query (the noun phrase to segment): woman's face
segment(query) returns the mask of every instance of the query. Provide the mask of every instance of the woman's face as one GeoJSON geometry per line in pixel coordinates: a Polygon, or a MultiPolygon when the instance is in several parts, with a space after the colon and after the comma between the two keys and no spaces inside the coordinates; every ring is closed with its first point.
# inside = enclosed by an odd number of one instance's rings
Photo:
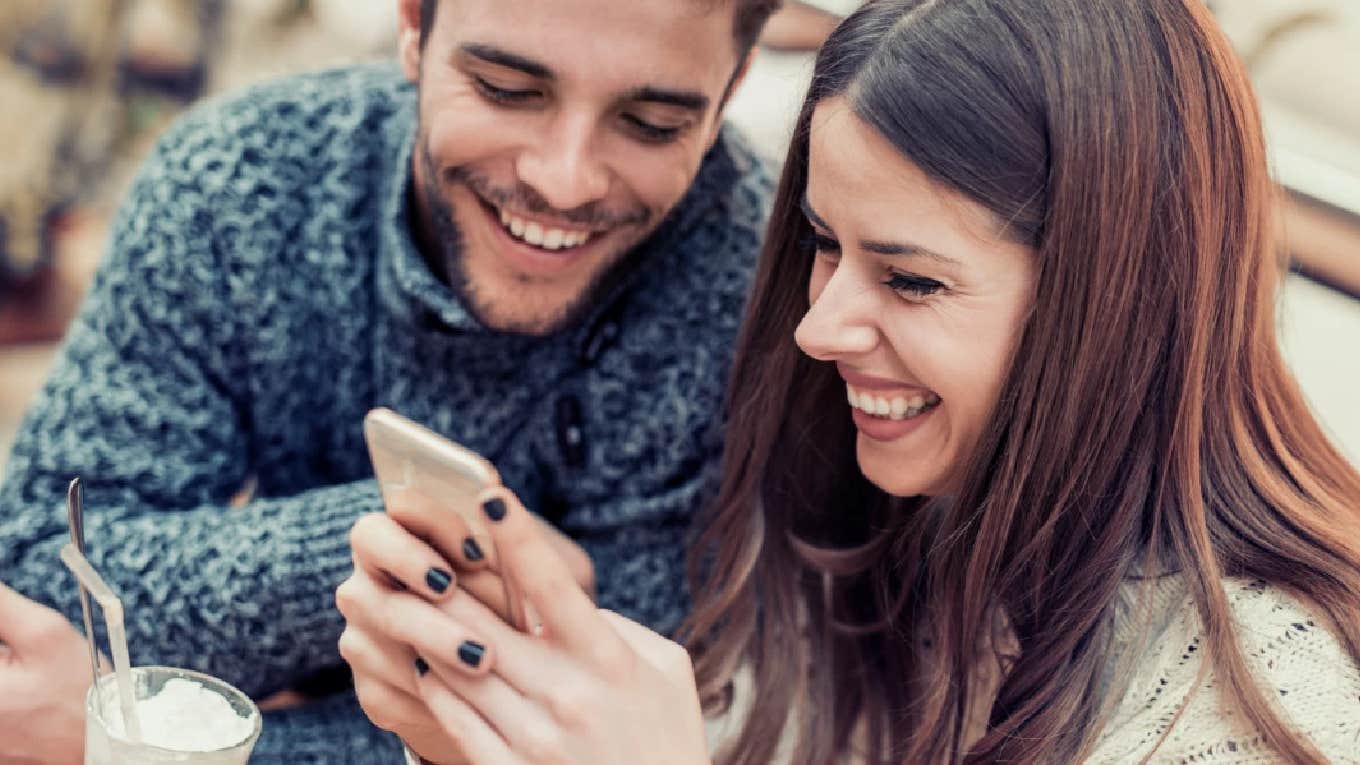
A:
{"type": "Polygon", "coordinates": [[[1031,247],[1001,238],[1002,222],[986,208],[934,182],[855,115],[843,98],[832,98],[819,105],[812,118],[808,182],[804,206],[817,240],[809,290],[810,308],[796,331],[796,342],[810,357],[835,363],[846,384],[850,415],[858,429],[857,460],[867,479],[896,496],[937,496],[955,492],[965,459],[987,423],[1009,365],[1011,353],[1033,299],[1036,255],[1031,247]]]}

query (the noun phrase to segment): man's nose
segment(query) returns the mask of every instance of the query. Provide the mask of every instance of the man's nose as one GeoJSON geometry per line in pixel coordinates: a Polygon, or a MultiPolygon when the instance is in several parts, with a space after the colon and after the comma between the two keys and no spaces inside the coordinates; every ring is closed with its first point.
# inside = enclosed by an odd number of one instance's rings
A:
{"type": "Polygon", "coordinates": [[[571,210],[602,199],[609,190],[609,171],[599,156],[595,144],[592,121],[585,116],[564,115],[550,124],[539,145],[530,147],[520,155],[516,169],[520,180],[532,188],[555,210],[571,210]]]}
{"type": "Polygon", "coordinates": [[[815,359],[826,361],[849,359],[872,352],[878,345],[880,336],[871,286],[858,283],[853,272],[843,266],[837,269],[819,291],[812,294],[812,304],[795,331],[795,341],[804,352],[815,359]]]}

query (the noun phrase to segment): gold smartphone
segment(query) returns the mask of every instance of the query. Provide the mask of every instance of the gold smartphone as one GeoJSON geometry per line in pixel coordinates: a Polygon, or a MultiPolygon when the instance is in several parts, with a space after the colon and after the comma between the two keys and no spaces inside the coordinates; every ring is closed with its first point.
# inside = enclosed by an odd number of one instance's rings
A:
{"type": "MultiPolygon", "coordinates": [[[[364,433],[371,460],[385,505],[390,508],[401,502],[406,492],[417,491],[431,504],[460,518],[469,533],[477,539],[491,567],[497,566],[499,561],[491,544],[491,538],[478,498],[484,490],[502,485],[499,474],[493,465],[480,455],[389,409],[380,407],[370,411],[364,418],[364,433]]],[[[528,623],[524,602],[507,578],[501,578],[511,623],[522,631],[528,623]]]]}

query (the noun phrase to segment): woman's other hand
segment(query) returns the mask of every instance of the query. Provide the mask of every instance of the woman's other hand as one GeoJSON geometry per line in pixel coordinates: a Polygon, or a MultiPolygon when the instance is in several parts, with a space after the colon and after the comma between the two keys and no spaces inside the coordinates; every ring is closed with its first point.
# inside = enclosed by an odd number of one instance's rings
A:
{"type": "Polygon", "coordinates": [[[504,574],[532,606],[543,628],[533,635],[514,630],[479,600],[457,592],[442,603],[443,632],[477,636],[486,653],[478,672],[470,672],[457,656],[450,658],[450,641],[434,630],[421,630],[409,644],[419,657],[406,672],[443,731],[478,765],[551,764],[632,765],[639,762],[691,765],[708,762],[701,710],[688,654],[681,646],[619,615],[599,609],[574,581],[570,570],[538,523],[508,491],[493,490],[482,497],[490,531],[504,574]]]}
{"type": "MultiPolygon", "coordinates": [[[[410,647],[414,634],[423,632],[448,644],[450,657],[471,674],[484,673],[492,660],[486,655],[474,666],[457,659],[460,651],[467,657],[484,645],[475,635],[460,633],[458,625],[444,622],[437,606],[459,591],[482,603],[501,618],[509,618],[504,588],[490,540],[477,538],[457,516],[415,492],[401,495],[383,512],[361,517],[350,533],[355,572],[337,591],[337,604],[347,623],[340,640],[340,652],[352,668],[359,702],[374,724],[397,735],[426,760],[443,765],[465,762],[457,743],[448,737],[419,698],[411,669],[415,654],[410,647]]],[[[534,519],[554,553],[567,561],[575,587],[583,594],[594,590],[593,567],[583,550],[559,532],[534,519]]]]}

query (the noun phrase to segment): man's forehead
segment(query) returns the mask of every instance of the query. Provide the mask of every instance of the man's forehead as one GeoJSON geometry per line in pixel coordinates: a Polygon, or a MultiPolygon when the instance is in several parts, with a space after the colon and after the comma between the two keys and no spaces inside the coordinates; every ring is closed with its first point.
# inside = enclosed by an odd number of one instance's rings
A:
{"type": "Polygon", "coordinates": [[[723,88],[736,64],[730,0],[441,0],[440,21],[447,24],[456,47],[466,43],[494,48],[540,64],[564,82],[585,77],[600,84],[611,83],[624,90],[647,86],[670,88],[723,88]]]}

